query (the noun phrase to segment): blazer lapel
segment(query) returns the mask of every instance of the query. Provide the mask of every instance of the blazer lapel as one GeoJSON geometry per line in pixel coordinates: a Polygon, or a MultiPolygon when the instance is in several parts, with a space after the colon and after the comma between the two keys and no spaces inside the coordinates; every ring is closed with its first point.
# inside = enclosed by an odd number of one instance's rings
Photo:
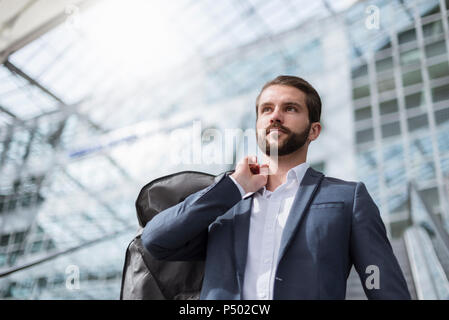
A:
{"type": "Polygon", "coordinates": [[[282,258],[297,228],[300,223],[305,211],[308,207],[312,198],[324,176],[321,172],[316,171],[310,167],[309,167],[304,176],[296,193],[294,202],[293,202],[282,236],[277,263],[277,265],[282,258]]]}
{"type": "Polygon", "coordinates": [[[234,250],[235,254],[237,271],[240,283],[242,285],[245,267],[246,263],[248,243],[249,234],[250,218],[252,202],[252,196],[249,197],[240,201],[234,208],[235,212],[234,221],[234,250]]]}

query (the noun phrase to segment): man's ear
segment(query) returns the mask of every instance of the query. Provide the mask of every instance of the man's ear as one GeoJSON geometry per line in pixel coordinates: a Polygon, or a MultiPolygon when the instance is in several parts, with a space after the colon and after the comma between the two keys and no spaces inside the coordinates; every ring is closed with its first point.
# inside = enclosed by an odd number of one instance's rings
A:
{"type": "Polygon", "coordinates": [[[309,140],[312,141],[316,139],[317,139],[320,134],[322,127],[320,123],[321,122],[314,122],[311,124],[311,128],[309,132],[309,140]]]}

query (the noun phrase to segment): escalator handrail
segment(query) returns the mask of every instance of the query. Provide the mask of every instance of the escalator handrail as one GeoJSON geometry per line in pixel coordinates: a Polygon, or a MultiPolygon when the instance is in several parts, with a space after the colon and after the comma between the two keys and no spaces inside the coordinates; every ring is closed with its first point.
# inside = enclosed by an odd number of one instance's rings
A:
{"type": "MultiPolygon", "coordinates": [[[[413,189],[419,198],[424,207],[424,211],[429,218],[432,224],[433,224],[433,228],[438,238],[440,239],[444,246],[444,249],[449,256],[449,235],[448,233],[437,219],[436,215],[432,211],[429,205],[422,195],[415,182],[413,180],[409,182],[408,188],[408,192],[409,200],[410,201],[411,197],[411,193],[413,189]]],[[[413,224],[417,224],[416,221],[413,221],[413,216],[411,215],[410,216],[413,224]]],[[[409,202],[409,212],[411,213],[411,205],[409,202]]]]}

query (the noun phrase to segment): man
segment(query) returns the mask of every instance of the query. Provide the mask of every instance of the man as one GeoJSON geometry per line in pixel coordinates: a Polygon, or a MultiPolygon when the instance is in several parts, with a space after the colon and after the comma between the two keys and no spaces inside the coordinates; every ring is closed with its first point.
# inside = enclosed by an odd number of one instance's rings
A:
{"type": "Polygon", "coordinates": [[[406,282],[393,252],[377,207],[362,182],[349,182],[325,176],[309,167],[306,161],[308,147],[320,134],[321,99],[315,89],[303,79],[291,76],[280,76],[264,85],[256,101],[256,113],[257,143],[266,156],[261,166],[254,157],[245,157],[231,175],[224,175],[219,181],[200,191],[191,195],[177,205],[161,212],[147,224],[142,235],[143,244],[157,259],[174,260],[190,260],[205,259],[205,272],[200,299],[345,299],[347,277],[353,264],[356,268],[367,296],[371,299],[410,299],[406,282]]]}

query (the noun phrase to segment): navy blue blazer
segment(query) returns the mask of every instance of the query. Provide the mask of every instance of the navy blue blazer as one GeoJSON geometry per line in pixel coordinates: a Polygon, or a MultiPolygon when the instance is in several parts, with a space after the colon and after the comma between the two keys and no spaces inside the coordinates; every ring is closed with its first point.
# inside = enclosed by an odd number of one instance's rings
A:
{"type": "MultiPolygon", "coordinates": [[[[328,177],[309,167],[299,187],[282,235],[273,292],[273,299],[345,299],[347,279],[353,264],[358,273],[368,299],[411,299],[406,282],[386,234],[386,230],[377,207],[362,182],[350,182],[328,177]],[[378,287],[366,284],[373,284],[373,271],[370,266],[378,267],[378,287]]],[[[200,299],[241,299],[247,251],[252,196],[243,200],[238,188],[226,173],[217,182],[189,196],[182,202],[159,213],[145,226],[142,236],[143,245],[157,259],[174,261],[205,260],[205,271],[200,299]]]]}

